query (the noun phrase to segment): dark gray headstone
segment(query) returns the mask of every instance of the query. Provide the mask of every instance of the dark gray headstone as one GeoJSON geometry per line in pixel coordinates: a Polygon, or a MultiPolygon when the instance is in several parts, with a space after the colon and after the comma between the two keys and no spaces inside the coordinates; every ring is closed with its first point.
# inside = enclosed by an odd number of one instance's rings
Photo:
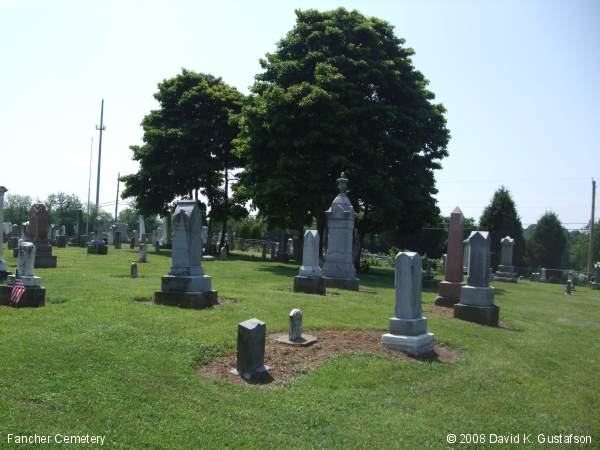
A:
{"type": "Polygon", "coordinates": [[[244,321],[238,325],[237,350],[237,362],[236,367],[239,374],[246,379],[251,379],[258,373],[266,371],[264,363],[266,324],[258,319],[254,318],[244,321]]]}

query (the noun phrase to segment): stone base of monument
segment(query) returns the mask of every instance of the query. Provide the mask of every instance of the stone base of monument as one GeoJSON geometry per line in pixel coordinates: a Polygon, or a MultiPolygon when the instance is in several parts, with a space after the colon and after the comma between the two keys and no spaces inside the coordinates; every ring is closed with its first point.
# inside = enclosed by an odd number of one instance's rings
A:
{"type": "Polygon", "coordinates": [[[108,246],[104,243],[103,243],[92,242],[88,244],[87,249],[87,254],[91,254],[106,255],[108,254],[108,246]]]}
{"type": "Polygon", "coordinates": [[[452,306],[460,301],[461,291],[463,284],[462,282],[457,282],[441,281],[439,287],[439,294],[434,303],[439,306],[452,306]]]}
{"type": "Polygon", "coordinates": [[[518,273],[500,272],[498,270],[490,281],[510,282],[517,283],[518,281],[518,273]]]}
{"type": "Polygon", "coordinates": [[[12,274],[11,272],[0,270],[0,282],[2,282],[6,280],[8,276],[12,274]]]}
{"type": "Polygon", "coordinates": [[[277,342],[289,345],[296,346],[308,346],[318,341],[318,339],[314,336],[307,334],[302,334],[300,338],[294,341],[289,339],[289,333],[282,333],[268,336],[277,342]]]}
{"type": "Polygon", "coordinates": [[[357,291],[359,290],[359,279],[341,279],[335,278],[323,277],[325,284],[326,288],[334,288],[350,290],[357,291]]]}
{"type": "Polygon", "coordinates": [[[177,306],[183,308],[199,309],[206,308],[216,305],[218,301],[217,291],[212,291],[200,292],[170,292],[156,291],[155,293],[154,300],[155,304],[159,304],[171,306],[177,306]]]}
{"type": "Polygon", "coordinates": [[[415,336],[403,335],[398,335],[390,333],[387,333],[382,336],[382,344],[383,346],[392,350],[406,353],[415,356],[431,353],[434,349],[434,335],[428,332],[423,334],[415,336]]]}
{"type": "Polygon", "coordinates": [[[323,277],[315,277],[295,276],[294,279],[293,291],[298,292],[321,295],[326,295],[325,281],[323,277]]]}
{"type": "Polygon", "coordinates": [[[57,236],[56,239],[56,247],[61,248],[65,248],[67,243],[67,237],[64,235],[60,236],[57,236]]]}
{"type": "Polygon", "coordinates": [[[591,288],[595,290],[600,290],[600,282],[591,282],[591,288]]]}
{"type": "Polygon", "coordinates": [[[49,255],[44,255],[36,254],[35,258],[34,267],[35,268],[56,268],[57,266],[57,256],[49,255]]]}
{"type": "Polygon", "coordinates": [[[484,325],[497,327],[499,322],[499,307],[496,305],[481,306],[459,303],[454,306],[454,317],[459,319],[484,325]]]}
{"type": "Polygon", "coordinates": [[[2,285],[4,286],[0,286],[0,305],[9,306],[20,308],[23,307],[38,307],[45,306],[45,296],[46,292],[45,288],[32,286],[33,287],[27,287],[25,292],[17,305],[13,305],[10,300],[11,296],[12,286],[2,285]]]}
{"type": "Polygon", "coordinates": [[[12,237],[8,239],[7,243],[7,247],[9,250],[13,250],[17,248],[19,238],[17,237],[12,237]]]}
{"type": "Polygon", "coordinates": [[[422,279],[422,288],[429,289],[436,289],[439,287],[440,281],[435,279],[422,279]]]}

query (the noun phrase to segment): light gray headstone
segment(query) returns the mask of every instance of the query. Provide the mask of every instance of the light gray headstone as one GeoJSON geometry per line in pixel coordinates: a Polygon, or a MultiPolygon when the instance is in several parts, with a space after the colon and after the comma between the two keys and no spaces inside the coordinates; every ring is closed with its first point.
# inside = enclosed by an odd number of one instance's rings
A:
{"type": "Polygon", "coordinates": [[[139,248],[139,256],[138,260],[140,263],[144,263],[147,262],[147,247],[145,243],[141,242],[140,241],[139,248]]]}
{"type": "Polygon", "coordinates": [[[146,233],[145,228],[145,223],[144,218],[143,216],[139,216],[138,221],[138,230],[140,239],[143,239],[146,233]]]}
{"type": "Polygon", "coordinates": [[[483,231],[472,231],[469,237],[469,269],[467,283],[469,286],[484,287],[488,287],[489,285],[490,248],[490,241],[489,232],[483,231]]]}
{"type": "Polygon", "coordinates": [[[131,261],[130,272],[130,277],[133,278],[137,278],[138,276],[138,266],[136,262],[134,260],[132,263],[131,261]]]}
{"type": "Polygon", "coordinates": [[[317,230],[307,230],[304,235],[303,252],[303,258],[302,265],[299,270],[299,276],[314,277],[319,277],[322,275],[319,263],[319,235],[317,230]]]}
{"type": "Polygon", "coordinates": [[[501,241],[501,260],[500,264],[504,266],[508,266],[513,267],[513,253],[515,241],[509,236],[505,236],[501,241]]]}
{"type": "Polygon", "coordinates": [[[300,339],[302,335],[303,328],[302,327],[302,313],[300,309],[293,309],[289,315],[289,341],[296,341],[300,339]]]}
{"type": "Polygon", "coordinates": [[[18,247],[17,266],[17,270],[19,275],[23,277],[34,277],[34,268],[36,249],[34,244],[30,242],[23,241],[20,242],[18,247]]]}

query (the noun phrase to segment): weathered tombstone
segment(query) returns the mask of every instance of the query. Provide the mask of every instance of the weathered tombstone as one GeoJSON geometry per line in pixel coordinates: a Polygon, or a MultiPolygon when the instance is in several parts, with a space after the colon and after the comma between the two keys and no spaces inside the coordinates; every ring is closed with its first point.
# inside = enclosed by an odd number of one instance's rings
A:
{"type": "Polygon", "coordinates": [[[227,259],[228,254],[226,246],[222,246],[219,252],[219,257],[222,259],[227,259]]]}
{"type": "Polygon", "coordinates": [[[326,287],[332,287],[359,291],[359,280],[356,275],[353,259],[353,232],[356,213],[346,193],[348,180],[343,172],[337,181],[339,193],[333,201],[330,207],[326,212],[328,233],[327,243],[327,251],[323,268],[323,275],[326,287]]]}
{"type": "Polygon", "coordinates": [[[99,215],[94,222],[94,236],[91,242],[88,243],[87,252],[89,254],[107,255],[108,251],[108,247],[106,243],[102,237],[102,219],[99,215]]]}
{"type": "Polygon", "coordinates": [[[278,244],[276,250],[277,251],[275,260],[285,262],[289,261],[289,254],[287,248],[287,244],[288,242],[286,233],[282,230],[279,235],[279,239],[278,244]]]}
{"type": "Polygon", "coordinates": [[[35,268],[57,268],[57,257],[52,255],[52,247],[48,239],[48,212],[44,203],[35,203],[29,211],[29,217],[28,240],[34,244],[36,248],[35,263],[35,268]]]}
{"type": "Polygon", "coordinates": [[[119,229],[115,229],[114,234],[114,248],[117,249],[121,249],[121,232],[119,229]]]}
{"type": "Polygon", "coordinates": [[[490,243],[489,233],[484,231],[473,231],[469,238],[469,249],[470,257],[469,272],[466,285],[462,287],[460,303],[454,305],[454,317],[464,320],[490,326],[498,326],[499,318],[499,307],[494,304],[494,297],[495,289],[489,286],[490,243]]]}
{"type": "Polygon", "coordinates": [[[395,293],[396,297],[394,317],[389,319],[390,332],[382,335],[382,345],[393,350],[400,351],[416,356],[431,353],[434,349],[434,334],[427,332],[427,319],[422,316],[421,297],[421,259],[419,253],[409,252],[399,252],[395,259],[395,293]]]}
{"type": "Polygon", "coordinates": [[[303,334],[302,317],[302,313],[300,309],[293,309],[289,315],[289,322],[288,333],[283,333],[271,336],[276,341],[280,343],[297,346],[307,346],[317,341],[317,337],[307,334],[303,334]]]}
{"type": "Polygon", "coordinates": [[[154,241],[154,252],[157,254],[161,253],[160,252],[160,244],[158,240],[154,241]]]}
{"type": "Polygon", "coordinates": [[[440,269],[442,275],[443,273],[444,277],[446,273],[447,255],[448,254],[443,254],[441,260],[441,264],[440,269]]]}
{"type": "Polygon", "coordinates": [[[303,260],[298,275],[294,277],[294,283],[293,288],[294,292],[300,292],[313,294],[326,295],[325,283],[319,263],[319,235],[317,230],[307,230],[304,235],[303,254],[303,260]]]}
{"type": "Polygon", "coordinates": [[[262,244],[262,251],[261,258],[264,262],[267,258],[267,244],[268,243],[264,242],[262,244]]]}
{"type": "Polygon", "coordinates": [[[115,234],[117,231],[121,233],[120,234],[121,244],[125,243],[129,241],[128,232],[128,228],[127,224],[117,223],[115,223],[114,226],[115,234]]]}
{"type": "Polygon", "coordinates": [[[276,253],[277,247],[276,243],[271,243],[270,254],[271,261],[272,259],[273,261],[276,257],[276,253]]]}
{"type": "Polygon", "coordinates": [[[542,282],[547,282],[547,277],[546,268],[541,268],[540,279],[539,281],[542,282]]]}
{"type": "Polygon", "coordinates": [[[568,279],[565,288],[565,294],[570,295],[571,295],[574,290],[574,285],[571,279],[568,279]]]}
{"type": "Polygon", "coordinates": [[[501,262],[495,275],[495,281],[512,282],[517,282],[518,276],[514,269],[513,262],[513,253],[515,241],[509,235],[501,239],[501,262]]]}
{"type": "Polygon", "coordinates": [[[451,306],[457,303],[460,299],[461,291],[461,287],[463,283],[463,214],[457,206],[452,212],[450,218],[447,253],[447,257],[445,267],[445,280],[440,283],[438,296],[435,302],[436,305],[445,306],[451,306]]]}
{"type": "Polygon", "coordinates": [[[463,241],[464,246],[463,249],[463,274],[468,274],[469,269],[470,257],[469,246],[468,239],[463,241]]]}
{"type": "Polygon", "coordinates": [[[9,274],[8,269],[7,263],[3,258],[3,248],[4,238],[3,236],[6,230],[5,229],[3,221],[4,207],[4,196],[7,190],[4,186],[0,186],[0,224],[3,224],[3,228],[0,232],[0,281],[4,281],[9,274]]]}
{"type": "Polygon", "coordinates": [[[77,209],[79,210],[76,210],[76,218],[74,228],[74,234],[72,242],[73,245],[80,245],[81,243],[81,236],[83,233],[83,212],[81,209],[77,209]]]}
{"type": "Polygon", "coordinates": [[[594,281],[591,282],[591,287],[596,290],[600,289],[600,262],[596,262],[594,266],[594,281]]]}
{"type": "Polygon", "coordinates": [[[139,216],[138,221],[139,242],[146,242],[146,237],[145,222],[143,216],[139,216]]]}
{"type": "Polygon", "coordinates": [[[111,226],[108,231],[107,234],[107,244],[109,245],[113,245],[114,243],[114,230],[113,226],[111,226]]]}
{"type": "Polygon", "coordinates": [[[245,379],[249,380],[261,373],[267,372],[268,368],[264,363],[266,328],[266,324],[258,319],[254,318],[238,324],[237,349],[237,356],[235,373],[239,374],[245,379]]]}
{"type": "Polygon", "coordinates": [[[37,307],[45,305],[45,290],[41,285],[41,279],[34,275],[34,271],[36,255],[36,248],[33,243],[22,241],[18,245],[17,267],[16,274],[8,276],[8,284],[0,286],[0,305],[4,305],[18,307],[37,307]],[[13,285],[18,278],[22,281],[25,291],[16,305],[11,300],[11,296],[13,285]]]}
{"type": "Polygon", "coordinates": [[[145,243],[144,242],[140,242],[138,252],[138,262],[142,263],[146,263],[147,261],[147,247],[145,243]]]}
{"type": "Polygon", "coordinates": [[[211,306],[217,303],[217,292],[211,289],[211,277],[206,275],[202,267],[202,226],[200,210],[196,201],[190,200],[178,201],[173,218],[172,266],[168,274],[161,278],[161,291],[155,292],[155,303],[190,308],[202,308],[211,306]]]}
{"type": "Polygon", "coordinates": [[[163,218],[160,237],[159,238],[161,245],[165,245],[167,243],[168,239],[169,218],[170,217],[166,214],[163,218]]]}
{"type": "Polygon", "coordinates": [[[12,250],[17,248],[19,238],[20,234],[19,227],[17,224],[13,224],[11,234],[9,240],[8,238],[7,246],[9,250],[12,250]]]}
{"type": "Polygon", "coordinates": [[[130,277],[133,278],[137,278],[138,276],[138,266],[136,262],[134,261],[132,261],[130,267],[130,277]]]}
{"type": "Polygon", "coordinates": [[[293,258],[294,252],[294,240],[290,237],[287,242],[288,256],[292,256],[293,258]]]}
{"type": "Polygon", "coordinates": [[[422,275],[422,288],[431,289],[437,289],[439,286],[439,281],[435,279],[435,277],[432,268],[432,262],[429,258],[425,258],[421,260],[424,264],[425,271],[422,275]]]}
{"type": "Polygon", "coordinates": [[[132,234],[132,237],[130,241],[130,249],[134,249],[135,247],[138,243],[138,234],[137,230],[134,230],[132,234]]]}

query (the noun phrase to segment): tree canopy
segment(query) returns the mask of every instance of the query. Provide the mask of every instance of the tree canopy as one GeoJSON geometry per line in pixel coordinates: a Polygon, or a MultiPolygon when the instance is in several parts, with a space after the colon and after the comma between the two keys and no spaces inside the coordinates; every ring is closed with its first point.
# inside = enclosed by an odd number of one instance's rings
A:
{"type": "Polygon", "coordinates": [[[560,269],[567,242],[565,231],[557,215],[553,212],[546,212],[539,220],[536,225],[530,240],[527,241],[527,253],[530,264],[534,267],[544,267],[554,269],[560,269]]]}
{"type": "Polygon", "coordinates": [[[82,203],[76,194],[67,194],[63,192],[57,192],[49,195],[46,200],[45,203],[49,211],[49,222],[58,226],[65,225],[68,235],[73,234],[77,218],[77,210],[83,210],[82,203]]]}
{"type": "Polygon", "coordinates": [[[4,206],[4,220],[13,224],[21,224],[28,221],[28,213],[33,203],[31,196],[7,193],[4,206]]]}
{"type": "Polygon", "coordinates": [[[496,268],[500,262],[501,244],[501,239],[508,235],[515,240],[513,259],[513,263],[517,266],[522,266],[525,252],[525,241],[523,235],[523,227],[510,192],[502,185],[494,194],[490,204],[484,210],[480,219],[479,227],[490,232],[491,242],[491,262],[493,267],[496,268]]]}
{"type": "Polygon", "coordinates": [[[299,229],[316,218],[321,232],[324,224],[324,213],[337,193],[336,180],[344,170],[349,179],[349,195],[359,215],[357,225],[360,235],[391,229],[415,232],[426,223],[436,221],[439,211],[432,196],[437,192],[434,183],[434,170],[440,168],[439,160],[447,156],[446,148],[449,138],[442,105],[432,103],[434,96],[427,88],[428,81],[412,64],[413,49],[403,47],[405,41],[395,36],[393,27],[385,21],[341,8],[325,12],[314,10],[296,11],[296,24],[277,45],[277,49],[260,62],[264,72],[257,75],[250,98],[243,110],[237,147],[246,164],[237,192],[251,201],[271,224],[299,229]]]}
{"type": "Polygon", "coordinates": [[[169,212],[171,204],[175,198],[191,196],[191,192],[198,191],[207,197],[209,206],[218,206],[222,201],[223,170],[240,166],[240,160],[231,153],[232,140],[239,132],[235,115],[240,112],[244,98],[240,92],[216,77],[183,69],[181,73],[158,84],[158,92],[153,95],[161,107],[145,116],[142,122],[144,133],[142,146],[132,145],[133,159],[139,162],[140,167],[137,173],[121,177],[126,186],[122,194],[123,198],[133,197],[140,212],[145,216],[159,215],[163,216],[169,212]]]}

